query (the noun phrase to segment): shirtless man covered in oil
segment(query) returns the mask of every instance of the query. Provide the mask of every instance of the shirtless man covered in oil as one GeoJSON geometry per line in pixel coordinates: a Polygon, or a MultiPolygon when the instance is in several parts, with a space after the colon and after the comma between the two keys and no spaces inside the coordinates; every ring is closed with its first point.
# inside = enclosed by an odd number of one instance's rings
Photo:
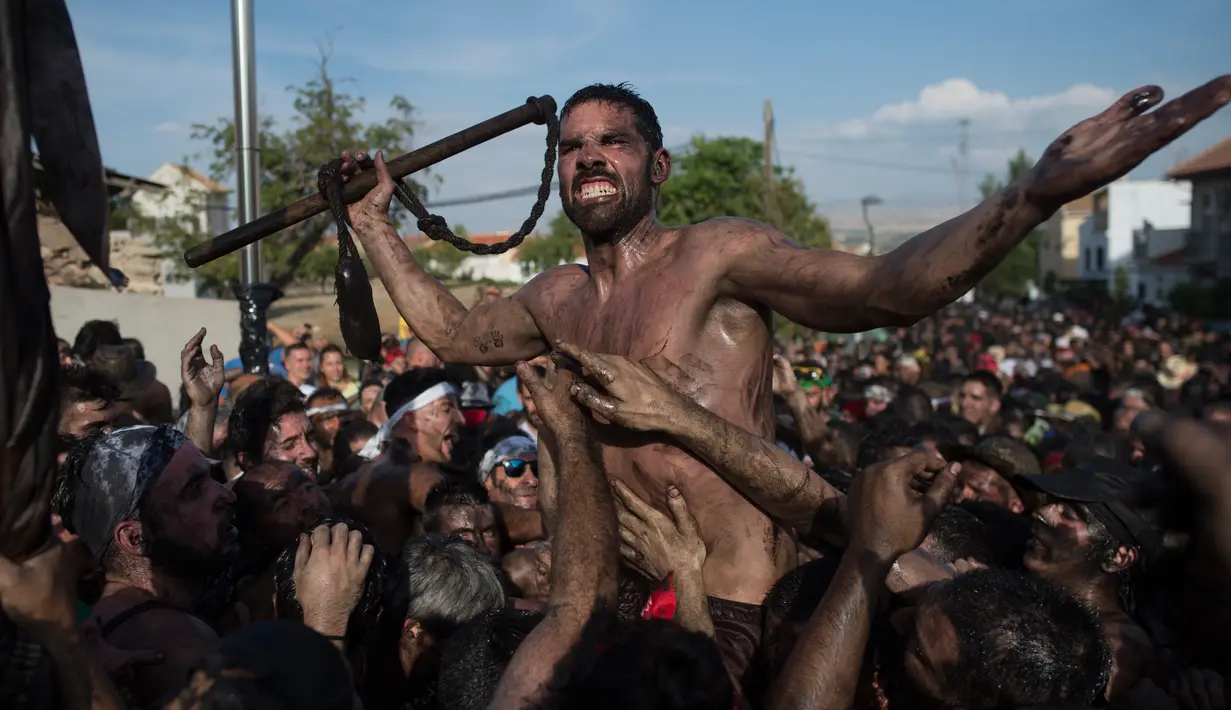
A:
{"type": "MultiPolygon", "coordinates": [[[[561,340],[584,350],[643,360],[660,358],[681,369],[691,386],[686,395],[718,416],[764,438],[771,438],[772,311],[819,332],[856,332],[915,323],[968,292],[1035,228],[1063,205],[1123,175],[1231,100],[1231,76],[1223,76],[1150,113],[1162,99],[1162,89],[1150,86],[1130,92],[1104,112],[1071,128],[1050,145],[1037,164],[1017,181],[972,210],[919,235],[888,254],[870,257],[801,247],[766,223],[733,217],[674,227],[661,225],[654,214],[659,187],[670,177],[672,162],[653,107],[628,87],[595,84],[573,94],[561,111],[558,175],[563,209],[581,233],[589,266],[567,264],[542,272],[513,295],[468,309],[417,264],[387,216],[393,186],[380,154],[374,159],[380,180],[365,198],[349,206],[349,217],[382,283],[417,336],[444,362],[501,366],[543,355],[561,340]]],[[[704,580],[723,653],[742,656],[758,641],[760,605],[768,589],[795,560],[792,538],[702,462],[667,439],[608,426],[600,436],[605,472],[666,512],[666,486],[678,486],[696,518],[707,547],[704,580]]],[[[344,175],[353,176],[366,156],[343,153],[344,175]]]]}

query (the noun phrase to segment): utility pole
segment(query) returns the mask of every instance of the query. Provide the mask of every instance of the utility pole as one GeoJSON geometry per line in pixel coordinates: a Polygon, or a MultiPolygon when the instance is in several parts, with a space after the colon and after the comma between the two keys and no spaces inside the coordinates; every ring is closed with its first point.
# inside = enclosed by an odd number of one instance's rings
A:
{"type": "Polygon", "coordinates": [[[959,156],[958,163],[958,181],[959,210],[964,213],[967,208],[967,200],[968,154],[969,144],[968,139],[969,119],[964,118],[959,120],[960,134],[958,149],[959,156]]]}
{"type": "Polygon", "coordinates": [[[773,173],[773,156],[772,151],[774,132],[774,123],[772,103],[771,99],[766,99],[764,103],[764,145],[763,176],[767,190],[772,183],[773,173]]]}
{"type": "Polygon", "coordinates": [[[764,103],[764,123],[763,172],[765,209],[772,222],[776,223],[780,221],[780,216],[776,196],[774,192],[773,149],[775,131],[772,101],[767,98],[764,103]]]}

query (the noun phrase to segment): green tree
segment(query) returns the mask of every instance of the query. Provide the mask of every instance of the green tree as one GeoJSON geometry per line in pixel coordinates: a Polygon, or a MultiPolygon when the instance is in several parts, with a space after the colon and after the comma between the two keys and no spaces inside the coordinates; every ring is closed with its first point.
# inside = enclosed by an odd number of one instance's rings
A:
{"type": "Polygon", "coordinates": [[[529,277],[563,263],[570,263],[574,261],[581,241],[580,231],[574,226],[562,210],[550,222],[547,232],[530,235],[517,250],[517,257],[524,275],[529,277]]]}
{"type": "MultiPolygon", "coordinates": [[[[412,249],[412,253],[416,260],[429,274],[440,280],[444,280],[460,278],[458,270],[463,262],[471,255],[467,252],[462,251],[443,241],[433,241],[423,246],[412,249]]],[[[470,235],[462,224],[452,226],[455,235],[465,238],[470,235]]]]}
{"type": "MultiPolygon", "coordinates": [[[[1035,230],[1006,256],[1004,260],[978,284],[977,288],[981,293],[994,297],[1020,297],[1026,295],[1029,281],[1037,281],[1037,251],[1043,235],[1039,230],[1035,230]]],[[[991,174],[986,174],[979,186],[980,195],[986,200],[1018,178],[1032,167],[1035,162],[1022,149],[1008,162],[1006,178],[1002,180],[991,174]]]]}
{"type": "MultiPolygon", "coordinates": [[[[394,96],[389,103],[392,115],[382,122],[366,122],[361,118],[367,101],[340,89],[347,80],[329,75],[329,50],[322,49],[317,76],[301,86],[290,86],[295,114],[289,127],[281,129],[271,117],[262,118],[259,125],[260,157],[260,200],[263,211],[276,209],[317,191],[317,170],[346,149],[381,149],[390,157],[410,149],[416,125],[415,108],[404,96],[394,96]]],[[[323,236],[335,230],[332,217],[326,212],[261,241],[267,281],[283,286],[304,275],[313,282],[323,277],[323,255],[312,259],[312,274],[301,273],[304,262],[317,250],[323,236]]],[[[194,124],[192,137],[209,145],[209,176],[222,183],[233,175],[235,168],[235,136],[233,120],[219,117],[213,124],[194,124]]],[[[152,232],[155,242],[175,255],[206,236],[189,208],[184,218],[159,219],[152,232]]],[[[228,292],[225,285],[239,277],[238,255],[230,255],[194,270],[202,285],[222,295],[228,292]]],[[[409,179],[408,184],[422,197],[427,193],[424,185],[409,179]]],[[[395,218],[400,219],[403,213],[395,205],[395,218]]]]}
{"type": "Polygon", "coordinates": [[[699,136],[693,138],[688,147],[674,158],[672,175],[662,187],[658,202],[658,217],[666,224],[692,224],[716,217],[735,216],[755,219],[772,225],[802,245],[827,249],[832,243],[828,222],[805,195],[803,184],[789,167],[774,166],[772,179],[767,187],[763,171],[764,148],[762,143],[744,137],[720,137],[709,139],[699,136]]]}

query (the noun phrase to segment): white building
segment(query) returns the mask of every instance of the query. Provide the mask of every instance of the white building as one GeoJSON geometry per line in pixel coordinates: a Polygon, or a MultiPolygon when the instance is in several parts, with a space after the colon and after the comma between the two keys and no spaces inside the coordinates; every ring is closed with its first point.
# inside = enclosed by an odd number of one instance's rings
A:
{"type": "Polygon", "coordinates": [[[1109,246],[1109,240],[1106,232],[1096,231],[1093,220],[1088,218],[1078,226],[1078,257],[1076,267],[1076,281],[1107,281],[1111,276],[1112,272],[1108,258],[1109,246]]]}
{"type": "MultiPolygon", "coordinates": [[[[165,163],[153,173],[149,180],[166,186],[165,190],[159,192],[141,191],[132,196],[132,203],[141,216],[159,221],[189,217],[197,222],[203,238],[211,238],[228,231],[230,223],[230,214],[227,202],[230,189],[186,166],[165,163]]],[[[196,279],[190,275],[186,279],[179,275],[178,265],[170,259],[164,259],[161,265],[161,282],[164,295],[176,297],[194,297],[198,295],[196,279]]],[[[150,243],[149,235],[137,233],[130,237],[134,243],[150,243]]]]}
{"type": "MultiPolygon", "coordinates": [[[[1109,275],[1116,266],[1127,264],[1133,256],[1134,230],[1140,229],[1147,220],[1158,230],[1185,229],[1189,228],[1192,190],[1191,184],[1185,181],[1147,180],[1138,181],[1122,179],[1093,193],[1094,204],[1089,222],[1092,235],[1105,237],[1104,269],[1109,275]]],[[[1092,263],[1097,267],[1097,253],[1093,253],[1092,263]]],[[[1089,245],[1097,249],[1099,242],[1095,241],[1089,245]]],[[[1084,244],[1081,259],[1085,260],[1084,244]]]]}

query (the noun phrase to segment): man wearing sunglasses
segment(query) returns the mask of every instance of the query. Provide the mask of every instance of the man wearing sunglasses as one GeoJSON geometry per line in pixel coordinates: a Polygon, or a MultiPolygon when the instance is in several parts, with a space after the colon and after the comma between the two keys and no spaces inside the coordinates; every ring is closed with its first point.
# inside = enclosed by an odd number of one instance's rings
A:
{"type": "Polygon", "coordinates": [[[485,453],[479,467],[479,478],[494,502],[529,510],[538,509],[538,469],[537,446],[530,438],[522,435],[515,435],[502,440],[485,453]]]}

